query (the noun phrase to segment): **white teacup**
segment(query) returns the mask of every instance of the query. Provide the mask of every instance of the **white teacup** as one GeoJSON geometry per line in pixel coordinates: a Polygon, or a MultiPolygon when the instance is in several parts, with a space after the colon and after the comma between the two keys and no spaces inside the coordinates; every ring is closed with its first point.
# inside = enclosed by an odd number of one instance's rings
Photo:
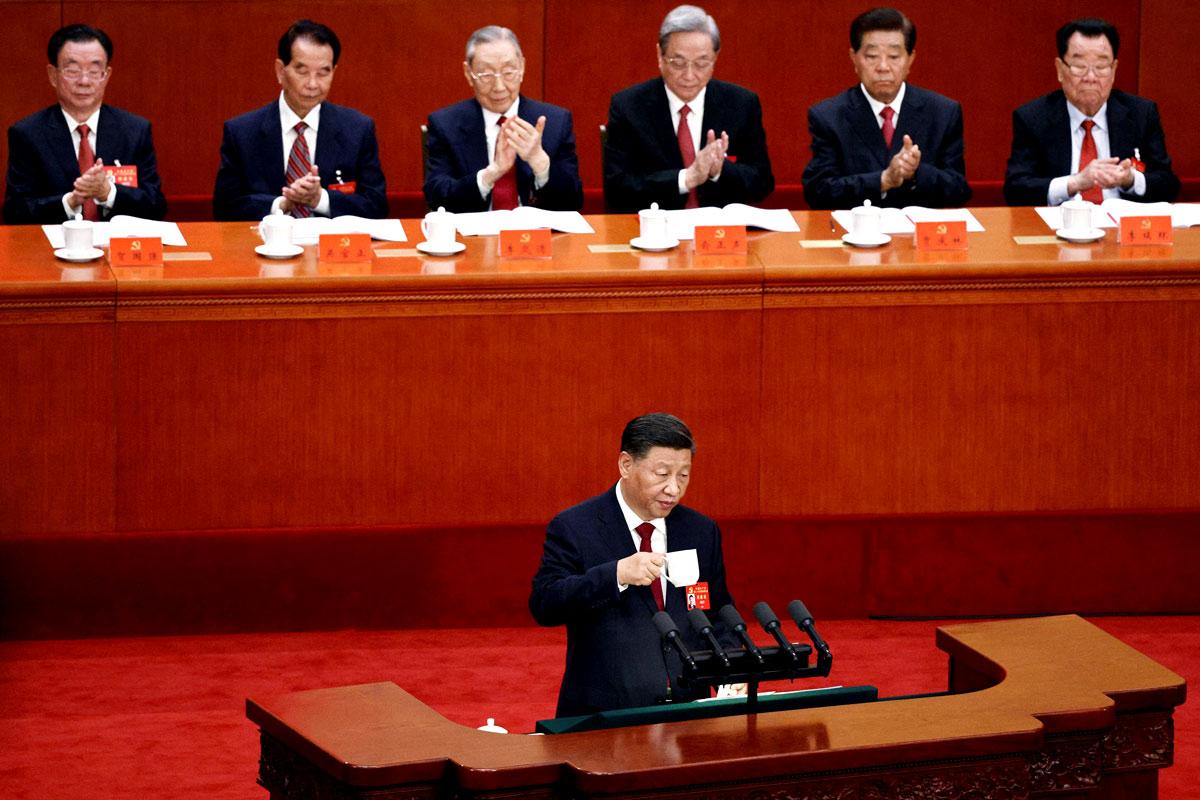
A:
{"type": "Polygon", "coordinates": [[[878,237],[880,233],[880,210],[867,201],[861,206],[852,209],[852,233],[856,238],[865,239],[873,239],[878,237]]]}
{"type": "Polygon", "coordinates": [[[671,583],[678,587],[685,587],[699,582],[699,570],[697,553],[696,548],[666,553],[666,576],[671,583]]]}
{"type": "Polygon", "coordinates": [[[271,251],[282,252],[289,248],[293,242],[293,232],[294,218],[289,215],[274,214],[266,217],[259,223],[259,232],[267,249],[271,251]]]}
{"type": "Polygon", "coordinates": [[[657,203],[652,203],[650,208],[639,211],[640,237],[643,241],[651,243],[664,242],[668,239],[668,219],[665,211],[661,210],[657,203]]]}
{"type": "Polygon", "coordinates": [[[1069,200],[1061,204],[1063,228],[1072,232],[1083,233],[1092,230],[1092,211],[1095,205],[1091,202],[1084,200],[1069,200]]]}
{"type": "Polygon", "coordinates": [[[452,247],[456,241],[456,231],[454,214],[446,211],[442,206],[436,211],[428,212],[421,222],[421,229],[427,243],[433,248],[439,250],[446,250],[452,247]]]}
{"type": "Polygon", "coordinates": [[[93,250],[93,222],[86,220],[68,220],[62,224],[65,249],[74,254],[86,254],[93,250]]]}

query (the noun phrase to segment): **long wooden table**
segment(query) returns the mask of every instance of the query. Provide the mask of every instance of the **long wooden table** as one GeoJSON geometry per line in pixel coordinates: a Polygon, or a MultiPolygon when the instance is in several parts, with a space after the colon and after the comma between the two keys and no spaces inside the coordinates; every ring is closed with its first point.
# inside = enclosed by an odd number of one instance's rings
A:
{"type": "Polygon", "coordinates": [[[936,644],[950,655],[949,694],[853,705],[678,722],[554,736],[496,735],[453,724],[392,683],[330,688],[247,700],[247,716],[262,730],[259,781],[276,798],[453,798],[666,797],[735,798],[758,797],[1013,797],[1089,796],[1146,800],[1157,797],[1157,770],[1173,763],[1172,711],[1186,699],[1184,680],[1080,618],[1065,616],[950,626],[939,629],[936,644]]]}
{"type": "Polygon", "coordinates": [[[592,251],[592,246],[626,242],[635,233],[634,217],[593,217],[596,235],[555,236],[553,260],[499,259],[494,238],[472,238],[459,258],[424,257],[407,245],[380,244],[370,265],[328,265],[310,249],[290,262],[255,257],[251,224],[184,224],[188,248],[158,271],[58,263],[37,227],[0,229],[0,375],[5,375],[0,529],[7,533],[536,521],[609,482],[614,434],[626,419],[650,409],[672,409],[693,424],[701,445],[699,466],[720,479],[695,481],[694,502],[716,516],[1197,510],[1200,487],[1200,230],[1177,230],[1174,248],[1121,248],[1109,237],[1097,245],[1015,244],[1012,236],[1047,233],[1031,209],[976,209],[988,231],[972,235],[968,253],[923,254],[903,237],[878,250],[803,248],[800,240],[835,239],[828,213],[797,213],[803,234],[752,233],[748,257],[701,257],[687,244],[664,254],[592,251]]]}
{"type": "Polygon", "coordinates": [[[965,253],[919,254],[903,236],[877,251],[840,246],[827,213],[796,213],[802,234],[751,233],[748,256],[698,256],[689,243],[660,255],[621,248],[636,232],[633,216],[592,216],[595,235],[555,235],[552,260],[502,260],[495,238],[471,238],[458,258],[425,257],[407,244],[379,244],[370,264],[329,265],[310,249],[293,261],[273,262],[253,255],[256,233],[249,223],[183,225],[189,243],[159,270],[58,263],[39,228],[0,228],[0,536],[14,543],[4,573],[15,609],[52,609],[54,618],[27,624],[0,615],[0,628],[51,635],[106,633],[104,602],[117,589],[129,608],[175,608],[209,626],[190,600],[224,584],[189,570],[173,553],[215,560],[239,530],[252,529],[265,572],[235,557],[230,583],[262,587],[254,625],[431,624],[465,611],[392,602],[386,587],[364,592],[355,575],[423,597],[479,595],[471,614],[494,624],[529,624],[523,595],[545,519],[612,483],[617,433],[629,418],[653,409],[677,412],[696,430],[699,449],[689,502],[727,525],[727,559],[740,594],[784,602],[799,595],[827,616],[1200,611],[1200,589],[1186,571],[1200,551],[1200,230],[1178,230],[1173,248],[1122,248],[1114,242],[1016,244],[1014,237],[1049,233],[1032,209],[975,209],[984,226],[965,253]],[[357,531],[401,528],[445,543],[389,579],[372,563],[331,570],[292,556],[294,530],[369,547],[357,531]],[[89,578],[88,556],[68,542],[102,532],[106,565],[142,564],[113,588],[89,578]],[[326,588],[293,614],[282,599],[314,583],[326,588]],[[197,534],[160,545],[127,534],[197,534]],[[467,568],[455,557],[464,546],[477,557],[467,568]]]}

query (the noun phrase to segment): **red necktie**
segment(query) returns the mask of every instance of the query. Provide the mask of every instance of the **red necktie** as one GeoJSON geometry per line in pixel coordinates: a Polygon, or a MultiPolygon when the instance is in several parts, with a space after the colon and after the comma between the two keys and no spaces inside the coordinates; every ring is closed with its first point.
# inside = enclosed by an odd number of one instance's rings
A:
{"type": "Polygon", "coordinates": [[[885,106],[880,113],[884,120],[882,127],[882,132],[886,147],[890,150],[895,131],[893,119],[895,112],[890,106],[885,106]]]}
{"type": "MultiPolygon", "coordinates": [[[[494,183],[492,193],[492,210],[517,209],[516,163],[494,183]]],[[[500,150],[501,138],[504,134],[502,127],[507,120],[506,116],[500,116],[497,125],[502,129],[498,131],[496,143],[496,152],[500,150]]]]}
{"type": "MultiPolygon", "coordinates": [[[[285,177],[285,181],[289,186],[302,177],[308,174],[311,168],[311,162],[309,149],[304,133],[308,126],[305,122],[301,121],[294,126],[297,135],[290,152],[285,177]]],[[[309,207],[297,204],[293,206],[291,213],[293,217],[302,218],[311,216],[312,211],[309,207]]]]}
{"type": "MultiPolygon", "coordinates": [[[[694,163],[696,156],[695,147],[687,120],[687,117],[691,110],[689,106],[685,104],[680,110],[680,120],[677,130],[678,141],[684,167],[689,167],[694,163]]],[[[695,208],[699,207],[696,190],[692,189],[689,194],[684,208],[695,208]]]]}
{"type": "MultiPolygon", "coordinates": [[[[81,124],[76,127],[80,135],[80,143],[78,153],[78,164],[81,176],[91,169],[95,161],[95,155],[89,140],[89,127],[85,124],[81,124]]],[[[93,198],[87,198],[82,205],[83,218],[92,221],[100,220],[99,208],[93,198]]]]}
{"type": "MultiPolygon", "coordinates": [[[[640,552],[654,552],[651,548],[651,537],[655,527],[649,522],[643,522],[634,529],[641,535],[640,552]]],[[[653,581],[651,588],[655,601],[659,610],[663,610],[665,605],[661,577],[653,581]]]]}
{"type": "MultiPolygon", "coordinates": [[[[1080,151],[1079,166],[1080,173],[1089,163],[1097,158],[1097,148],[1092,133],[1092,129],[1095,125],[1094,120],[1083,120],[1084,135],[1080,151]]],[[[1099,184],[1095,184],[1081,193],[1082,199],[1098,204],[1103,203],[1103,192],[1099,184]]]]}

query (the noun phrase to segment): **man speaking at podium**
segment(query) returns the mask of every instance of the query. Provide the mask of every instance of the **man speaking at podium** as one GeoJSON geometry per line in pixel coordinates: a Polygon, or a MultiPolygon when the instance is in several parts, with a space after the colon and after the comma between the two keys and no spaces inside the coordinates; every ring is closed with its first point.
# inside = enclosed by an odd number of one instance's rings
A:
{"type": "Polygon", "coordinates": [[[691,434],[684,422],[667,413],[651,413],[629,421],[622,434],[618,462],[620,478],[614,488],[558,514],[548,526],[541,563],[533,581],[529,607],[539,625],[567,625],[568,639],[565,669],[556,712],[557,717],[577,716],[606,710],[692,700],[708,694],[706,688],[683,689],[677,682],[681,663],[674,652],[664,655],[653,617],[660,609],[670,613],[690,650],[704,647],[687,623],[688,587],[701,598],[706,587],[711,610],[733,602],[726,586],[720,532],[714,521],[680,504],[688,486],[695,447],[691,434]],[[664,577],[665,554],[695,549],[699,568],[698,582],[690,587],[674,586],[664,577]]]}

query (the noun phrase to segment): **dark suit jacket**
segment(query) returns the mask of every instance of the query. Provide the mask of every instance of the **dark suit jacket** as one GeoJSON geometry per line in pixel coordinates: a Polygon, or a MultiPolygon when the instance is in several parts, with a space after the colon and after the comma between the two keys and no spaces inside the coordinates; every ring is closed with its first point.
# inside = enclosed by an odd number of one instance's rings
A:
{"type": "MultiPolygon", "coordinates": [[[[71,190],[80,173],[70,130],[59,106],[55,105],[18,121],[8,131],[9,157],[3,219],[10,224],[57,223],[66,220],[61,198],[71,190]]],[[[161,190],[150,124],[146,119],[114,107],[102,104],[96,135],[96,156],[110,166],[119,160],[123,166],[136,165],[138,169],[138,188],[118,186],[111,214],[124,214],[153,219],[162,219],[166,213],[166,202],[161,190]]]]}
{"type": "MultiPolygon", "coordinates": [[[[1004,197],[1009,205],[1046,205],[1050,181],[1070,174],[1072,159],[1072,141],[1065,95],[1061,89],[1023,105],[1013,112],[1013,140],[1004,183],[1004,197]]],[[[1113,89],[1108,100],[1107,111],[1111,155],[1120,159],[1132,157],[1137,147],[1145,164],[1146,192],[1144,196],[1122,195],[1128,199],[1150,202],[1175,200],[1181,184],[1173,172],[1156,103],[1113,89]]]]}
{"type": "Polygon", "coordinates": [[[861,205],[864,199],[883,207],[925,206],[930,207],[961,207],[972,197],[965,175],[962,111],[958,102],[908,83],[890,149],[886,144],[880,127],[859,84],[811,107],[808,113],[812,158],[802,176],[806,202],[814,209],[844,209],[861,205]],[[914,177],[881,199],[880,176],[903,146],[903,138],[907,133],[921,150],[921,162],[914,177]]]}
{"type": "MultiPolygon", "coordinates": [[[[678,173],[684,166],[663,80],[658,78],[622,90],[612,97],[607,121],[607,139],[604,151],[604,186],[606,206],[612,212],[633,213],[656,202],[664,209],[682,209],[688,197],[678,192],[678,173]]],[[[732,202],[757,203],[765,199],[774,187],[759,99],[755,94],[737,85],[710,79],[704,101],[702,145],[710,128],[718,137],[723,130],[729,134],[728,158],[717,182],[707,181],[697,188],[697,199],[701,206],[723,206],[732,202]]]]}
{"type": "MultiPolygon", "coordinates": [[[[549,525],[540,566],[534,579],[528,607],[541,625],[567,625],[568,635],[566,664],[556,712],[558,717],[580,715],[602,710],[652,705],[666,696],[667,672],[659,635],[651,619],[657,610],[650,586],[631,586],[619,593],[616,578],[617,561],[636,552],[613,489],[561,513],[549,525]]],[[[720,532],[715,522],[688,508],[678,505],[667,518],[668,545],[671,551],[697,548],[701,581],[709,582],[712,610],[733,602],[726,586],[720,532]]],[[[690,649],[707,649],[688,625],[685,590],[667,583],[665,604],[690,649]]],[[[676,701],[707,695],[707,691],[685,691],[673,680],[672,695],[676,701]]],[[[673,677],[681,672],[678,657],[672,652],[668,662],[673,677]]]]}
{"type": "MultiPolygon", "coordinates": [[[[278,100],[263,107],[227,121],[224,126],[220,165],[214,189],[213,209],[216,220],[257,220],[267,215],[285,183],[284,155],[278,100]]],[[[337,170],[341,171],[342,182],[356,182],[355,192],[349,194],[329,189],[330,216],[355,215],[370,218],[387,217],[386,183],[380,164],[374,120],[358,111],[326,102],[321,107],[314,164],[318,165],[322,187],[337,183],[337,170]]]]}
{"type": "MultiPolygon", "coordinates": [[[[481,105],[474,99],[469,99],[434,112],[428,118],[428,152],[424,189],[427,205],[435,209],[442,205],[450,212],[487,211],[490,201],[481,197],[475,175],[489,164],[481,105]]],[[[533,125],[540,116],[546,116],[546,123],[542,136],[542,145],[550,159],[550,173],[546,185],[533,193],[533,175],[529,165],[518,157],[516,163],[518,191],[521,203],[551,210],[580,210],[583,197],[571,113],[565,109],[521,96],[517,116],[533,125]]]]}

